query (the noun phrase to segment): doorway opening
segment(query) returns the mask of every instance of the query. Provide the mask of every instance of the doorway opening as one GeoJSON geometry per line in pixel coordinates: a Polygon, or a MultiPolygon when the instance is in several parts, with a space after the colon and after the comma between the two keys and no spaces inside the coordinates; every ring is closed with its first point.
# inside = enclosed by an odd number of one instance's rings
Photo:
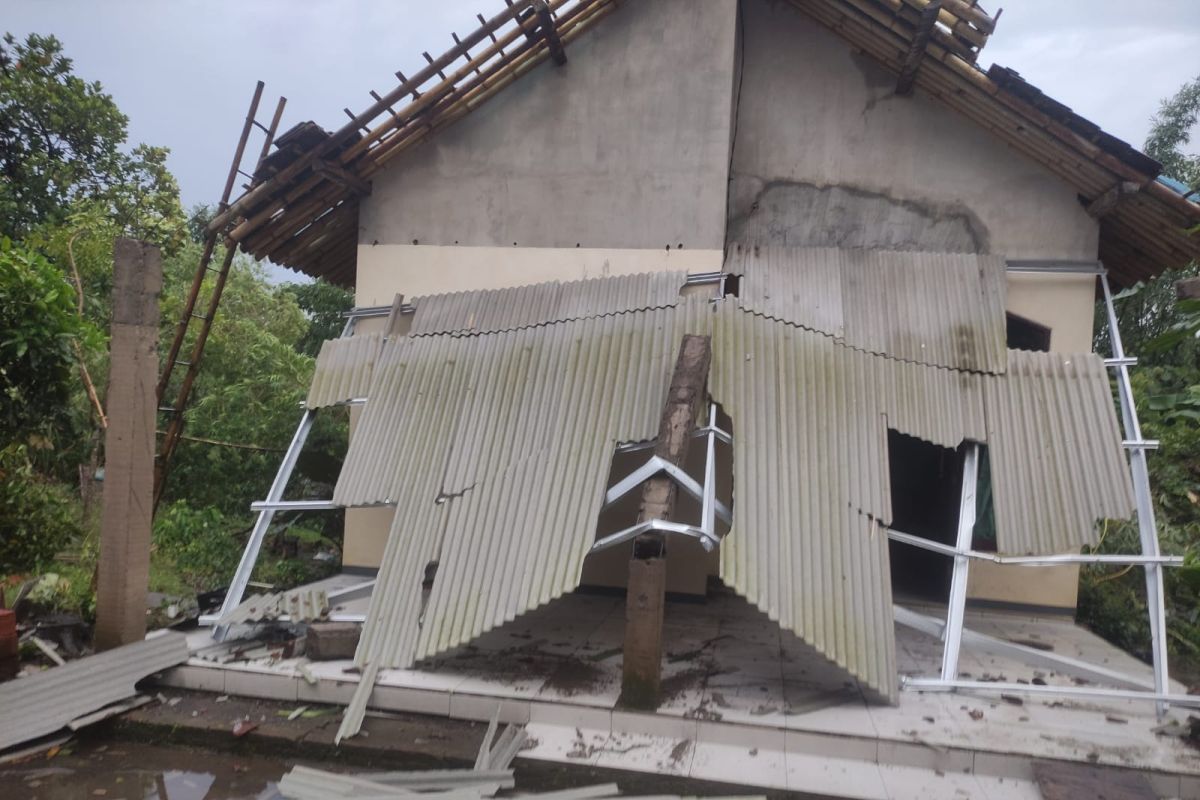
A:
{"type": "MultiPolygon", "coordinates": [[[[951,546],[956,545],[965,445],[955,451],[888,429],[888,456],[892,503],[892,527],[899,531],[951,546]]],[[[892,583],[895,597],[944,603],[948,600],[953,564],[953,558],[892,540],[889,544],[892,583]]]]}

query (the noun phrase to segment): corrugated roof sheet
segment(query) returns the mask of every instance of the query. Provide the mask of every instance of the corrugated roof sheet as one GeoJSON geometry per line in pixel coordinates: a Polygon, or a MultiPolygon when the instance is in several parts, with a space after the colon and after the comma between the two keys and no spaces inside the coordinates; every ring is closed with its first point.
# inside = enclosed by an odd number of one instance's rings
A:
{"type": "Polygon", "coordinates": [[[337,502],[396,502],[397,507],[357,659],[401,666],[464,642],[578,586],[583,559],[592,543],[615,444],[653,437],[679,342],[685,332],[706,332],[711,316],[708,302],[694,298],[672,308],[602,317],[479,337],[434,336],[390,342],[377,370],[377,380],[353,443],[335,494],[337,502]],[[432,590],[423,603],[421,587],[427,563],[439,562],[432,590]]]}
{"type": "Polygon", "coordinates": [[[306,622],[325,617],[328,611],[328,598],[325,590],[301,588],[284,592],[268,594],[255,594],[247,598],[236,608],[220,620],[220,624],[233,624],[276,620],[285,615],[294,623],[306,622]]]}
{"type": "Polygon", "coordinates": [[[59,730],[76,718],[136,694],[135,684],[146,676],[185,662],[189,656],[184,634],[172,632],[156,632],[143,641],[119,647],[21,678],[0,683],[0,750],[59,730]]]}
{"type": "MultiPolygon", "coordinates": [[[[1002,544],[1052,526],[1066,537],[1036,539],[1038,552],[1059,552],[1081,544],[1097,514],[1128,515],[1129,487],[1102,365],[1096,358],[1013,353],[1011,375],[987,375],[881,356],[841,344],[829,335],[782,322],[736,304],[675,296],[676,306],[604,315],[481,335],[427,335],[392,338],[384,347],[333,499],[341,505],[396,504],[397,508],[356,659],[362,665],[402,666],[445,651],[575,588],[592,541],[615,443],[652,438],[683,333],[713,335],[711,394],[732,418],[735,460],[734,523],[721,548],[721,575],[731,587],[882,696],[894,697],[896,684],[886,526],[891,516],[887,453],[888,427],[952,449],[966,440],[990,442],[1002,544]],[[1096,469],[1086,488],[1044,499],[1072,474],[1064,456],[1080,449],[1096,469]],[[1032,494],[1040,499],[1017,517],[1011,505],[1032,494]],[[1100,493],[1116,487],[1121,501],[1105,506],[1100,493]],[[435,563],[435,579],[422,588],[435,563]]],[[[460,297],[456,318],[473,318],[460,297]]],[[[480,308],[496,302],[491,293],[479,293],[480,308]]]]}
{"type": "Polygon", "coordinates": [[[373,368],[383,342],[383,333],[369,333],[324,341],[317,359],[306,405],[315,409],[367,396],[373,368]]]}
{"type": "Polygon", "coordinates": [[[710,392],[732,420],[734,460],[733,524],[721,547],[721,578],[737,592],[884,697],[895,697],[896,679],[887,535],[881,525],[891,520],[887,451],[888,426],[950,448],[984,433],[981,377],[890,359],[846,348],[829,337],[725,305],[715,317],[710,392]]]}
{"type": "Polygon", "coordinates": [[[989,452],[992,473],[998,549],[1006,554],[1039,554],[1064,552],[1097,541],[1096,521],[1104,518],[1127,519],[1134,513],[1134,501],[1130,474],[1122,447],[1108,376],[1102,360],[1094,354],[1069,355],[1010,350],[1008,374],[1003,378],[988,378],[984,380],[989,452]]]}
{"type": "Polygon", "coordinates": [[[1004,259],[998,256],[843,249],[735,246],[727,258],[726,271],[744,275],[739,294],[741,306],[772,318],[824,333],[851,347],[905,361],[971,371],[1002,373],[1006,367],[1005,326],[1006,275],[1004,259]]]}
{"type": "Polygon", "coordinates": [[[421,297],[414,300],[415,312],[409,336],[439,333],[489,333],[643,309],[674,306],[687,279],[687,272],[658,272],[652,273],[591,279],[564,283],[555,281],[532,285],[483,291],[470,291],[421,297]]]}

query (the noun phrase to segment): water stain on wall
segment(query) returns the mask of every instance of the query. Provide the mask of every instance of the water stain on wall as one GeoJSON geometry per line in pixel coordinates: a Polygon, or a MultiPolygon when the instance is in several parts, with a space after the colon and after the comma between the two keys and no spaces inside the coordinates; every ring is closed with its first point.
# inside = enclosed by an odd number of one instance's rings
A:
{"type": "Polygon", "coordinates": [[[824,186],[794,181],[763,181],[753,178],[735,176],[728,226],[728,241],[797,247],[836,247],[938,252],[988,253],[988,230],[973,212],[961,205],[949,205],[896,199],[884,194],[847,186],[824,186]]]}

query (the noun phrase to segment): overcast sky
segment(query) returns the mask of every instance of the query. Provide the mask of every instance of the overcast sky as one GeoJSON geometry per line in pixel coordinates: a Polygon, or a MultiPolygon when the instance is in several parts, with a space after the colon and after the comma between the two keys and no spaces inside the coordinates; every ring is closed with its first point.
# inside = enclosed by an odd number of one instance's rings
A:
{"type": "MultiPolygon", "coordinates": [[[[502,6],[500,0],[115,0],[6,0],[0,26],[21,37],[32,31],[59,36],[82,78],[101,81],[130,119],[130,141],[168,146],[185,205],[217,200],[255,80],[265,80],[264,122],[280,93],[289,98],[282,129],[307,118],[333,129],[345,122],[344,106],[356,112],[370,104],[369,89],[384,92],[395,85],[395,69],[411,74],[423,63],[422,50],[438,55],[451,45],[450,31],[464,34],[477,27],[476,12],[489,16],[502,6]]],[[[1035,85],[1114,134],[1140,147],[1160,101],[1200,73],[1200,0],[1003,0],[1004,13],[980,60],[1014,68],[1035,85]]],[[[985,0],[983,6],[993,12],[998,2],[985,0]]]]}

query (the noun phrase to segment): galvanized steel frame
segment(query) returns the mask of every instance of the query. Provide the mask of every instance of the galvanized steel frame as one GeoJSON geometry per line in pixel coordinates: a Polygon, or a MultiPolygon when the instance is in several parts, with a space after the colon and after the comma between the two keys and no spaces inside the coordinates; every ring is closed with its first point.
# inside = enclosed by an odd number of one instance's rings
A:
{"type": "MultiPolygon", "coordinates": [[[[896,530],[889,530],[889,539],[955,558],[946,622],[935,633],[945,642],[940,678],[901,676],[902,687],[925,691],[974,690],[1153,700],[1160,718],[1169,705],[1200,707],[1200,698],[1171,694],[1168,671],[1163,567],[1183,565],[1182,556],[1162,556],[1150,491],[1146,451],[1157,448],[1159,442],[1143,439],[1128,370],[1138,359],[1125,355],[1106,271],[1100,262],[1053,262],[1009,261],[1007,271],[1015,273],[1095,275],[1103,294],[1113,357],[1104,360],[1105,365],[1115,371],[1124,437],[1123,446],[1128,452],[1136,504],[1141,555],[1058,554],[1046,556],[1004,556],[972,550],[971,536],[975,520],[975,484],[977,479],[979,446],[973,443],[965,455],[957,543],[952,547],[896,530]],[[964,636],[966,585],[971,559],[1028,567],[1040,567],[1071,563],[1099,563],[1143,566],[1146,576],[1148,613],[1152,642],[1154,688],[1123,689],[1039,686],[958,680],[957,670],[958,658],[964,636]]],[[[1040,656],[1068,668],[1079,669],[1081,663],[1059,656],[1040,656]]],[[[1128,676],[1112,675],[1107,679],[1135,686],[1142,685],[1128,676]]],[[[910,620],[902,623],[921,628],[910,620]]]]}
{"type": "MultiPolygon", "coordinates": [[[[200,615],[198,624],[215,626],[213,636],[216,641],[223,641],[228,633],[228,625],[223,623],[242,603],[266,534],[277,511],[330,510],[336,508],[330,501],[320,500],[284,501],[282,498],[314,422],[317,411],[306,406],[265,499],[251,504],[251,510],[259,512],[220,609],[216,614],[200,615]]],[[[351,337],[359,317],[349,315],[341,333],[341,338],[351,337]]]]}
{"type": "MultiPolygon", "coordinates": [[[[702,504],[701,523],[697,526],[663,520],[650,520],[624,529],[596,541],[589,552],[594,553],[619,545],[651,531],[683,535],[696,538],[707,552],[712,552],[721,540],[716,533],[715,520],[719,516],[727,525],[732,523],[731,510],[716,497],[715,444],[717,440],[732,444],[732,435],[716,426],[716,405],[710,403],[708,425],[694,432],[694,436],[706,438],[706,451],[704,484],[700,485],[681,468],[656,455],[606,491],[602,510],[607,509],[651,478],[663,472],[682,489],[702,504]]],[[[638,443],[637,448],[650,447],[653,443],[638,443]]]]}

